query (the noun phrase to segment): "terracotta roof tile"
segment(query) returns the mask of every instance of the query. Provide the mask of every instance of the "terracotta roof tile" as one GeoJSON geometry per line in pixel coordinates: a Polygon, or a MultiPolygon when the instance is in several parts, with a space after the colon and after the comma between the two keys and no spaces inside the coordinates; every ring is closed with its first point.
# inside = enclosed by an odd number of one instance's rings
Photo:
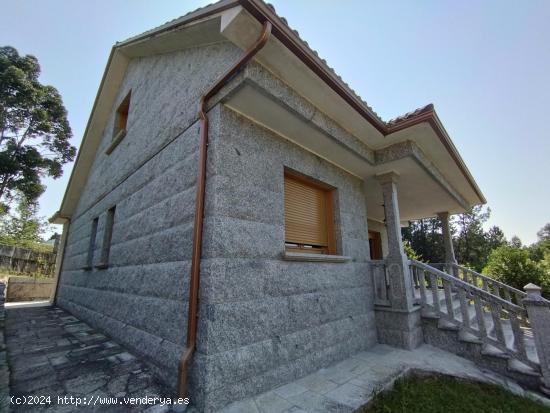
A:
{"type": "MultiPolygon", "coordinates": [[[[331,73],[344,84],[351,94],[361,102],[380,122],[389,127],[394,126],[399,123],[432,109],[433,111],[433,104],[427,105],[414,111],[410,112],[386,122],[378,115],[368,103],[364,100],[351,88],[349,84],[345,82],[327,62],[319,56],[318,52],[310,47],[307,41],[302,39],[298,31],[291,28],[286,18],[277,14],[275,7],[270,3],[264,2],[273,12],[283,24],[287,26],[294,34],[315,56],[319,57],[320,60],[331,73]]],[[[231,0],[220,0],[219,2],[212,3],[189,12],[184,15],[169,21],[157,27],[147,31],[137,36],[132,37],[120,43],[126,43],[170,27],[186,20],[191,15],[207,11],[207,9],[213,9],[223,5],[221,3],[231,3],[231,0]]]]}
{"type": "Polygon", "coordinates": [[[427,112],[430,112],[434,110],[434,105],[430,103],[430,104],[426,105],[415,110],[404,114],[390,120],[386,123],[389,127],[391,127],[396,125],[400,123],[415,117],[427,112]]]}

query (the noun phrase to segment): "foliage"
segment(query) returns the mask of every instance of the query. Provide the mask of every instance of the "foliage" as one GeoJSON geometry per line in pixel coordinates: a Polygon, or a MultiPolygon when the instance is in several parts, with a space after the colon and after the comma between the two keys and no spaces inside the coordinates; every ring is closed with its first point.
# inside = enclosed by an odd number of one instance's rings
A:
{"type": "Polygon", "coordinates": [[[515,248],[522,248],[523,244],[521,240],[518,236],[514,235],[510,240],[509,245],[515,248]]]}
{"type": "Polygon", "coordinates": [[[16,192],[20,192],[31,202],[36,200],[45,189],[40,179],[45,176],[56,178],[62,176],[62,165],[73,160],[77,149],[69,143],[72,133],[67,118],[67,113],[59,93],[54,87],[41,84],[38,80],[41,68],[35,56],[20,56],[14,47],[0,47],[0,209],[5,213],[16,192]]]}
{"type": "Polygon", "coordinates": [[[539,242],[550,242],[550,223],[546,223],[541,230],[537,232],[537,235],[539,239],[539,242]]]}
{"type": "Polygon", "coordinates": [[[507,284],[520,290],[528,283],[534,283],[542,287],[545,291],[549,291],[550,283],[549,277],[550,273],[546,273],[544,268],[538,263],[532,260],[528,249],[524,248],[518,248],[512,245],[498,247],[492,252],[489,258],[488,263],[483,272],[507,284]]]}
{"type": "Polygon", "coordinates": [[[412,246],[410,242],[405,240],[403,243],[403,245],[405,253],[409,259],[418,261],[422,261],[422,256],[417,253],[412,246]]]}
{"type": "MultiPolygon", "coordinates": [[[[503,232],[498,226],[493,226],[487,231],[483,231],[483,225],[490,216],[490,209],[485,210],[479,205],[466,212],[452,217],[450,224],[450,230],[453,237],[455,256],[458,262],[479,272],[486,264],[490,252],[501,245],[506,245],[506,240],[503,232]]],[[[429,218],[410,222],[408,228],[403,229],[402,234],[405,241],[409,242],[413,250],[427,262],[445,262],[445,251],[441,223],[438,218],[429,218]]]]}
{"type": "Polygon", "coordinates": [[[523,397],[518,396],[496,385],[470,382],[448,377],[434,377],[421,379],[412,377],[404,379],[397,380],[392,391],[378,393],[370,404],[357,411],[361,413],[458,413],[466,412],[471,413],[513,413],[517,412],[550,413],[550,408],[523,397]]]}
{"type": "Polygon", "coordinates": [[[483,224],[490,218],[490,208],[484,210],[482,206],[475,206],[465,213],[459,214],[453,217],[453,221],[458,228],[456,236],[454,240],[455,248],[455,255],[458,262],[479,272],[485,265],[489,254],[491,250],[498,242],[502,242],[503,234],[499,227],[493,227],[487,233],[483,229],[483,224]]]}
{"type": "Polygon", "coordinates": [[[410,221],[408,227],[402,230],[403,239],[407,245],[409,245],[416,255],[421,257],[428,262],[443,262],[445,257],[444,245],[443,243],[441,223],[438,218],[429,218],[416,221],[410,221]]]}
{"type": "Polygon", "coordinates": [[[49,252],[52,248],[49,246],[44,246],[43,241],[41,237],[48,228],[48,224],[44,218],[37,216],[37,212],[38,206],[36,202],[30,201],[22,195],[15,195],[16,205],[15,211],[0,216],[0,243],[18,246],[44,252],[49,252]]]}

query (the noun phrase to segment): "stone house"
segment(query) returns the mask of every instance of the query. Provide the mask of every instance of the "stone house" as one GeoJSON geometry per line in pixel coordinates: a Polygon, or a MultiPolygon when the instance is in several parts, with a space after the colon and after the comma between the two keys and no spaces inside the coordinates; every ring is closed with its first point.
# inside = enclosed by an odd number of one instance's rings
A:
{"type": "Polygon", "coordinates": [[[201,411],[213,411],[228,403],[286,383],[379,343],[412,349],[428,339],[421,318],[418,277],[404,254],[399,226],[409,220],[438,215],[444,221],[448,265],[454,263],[447,218],[485,200],[431,104],[386,123],[267,5],[259,0],[222,0],[113,46],[62,205],[51,221],[64,224],[55,303],[136,351],[168,385],[189,396],[201,411]]]}

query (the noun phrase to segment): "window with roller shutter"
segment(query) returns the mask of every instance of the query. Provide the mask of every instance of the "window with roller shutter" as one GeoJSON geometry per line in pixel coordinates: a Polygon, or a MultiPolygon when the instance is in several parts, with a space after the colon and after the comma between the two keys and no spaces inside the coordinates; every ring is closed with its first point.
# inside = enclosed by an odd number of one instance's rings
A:
{"type": "Polygon", "coordinates": [[[333,219],[333,190],[327,186],[326,187],[300,176],[285,171],[284,183],[285,209],[285,243],[287,251],[302,252],[322,254],[336,254],[333,219]]]}

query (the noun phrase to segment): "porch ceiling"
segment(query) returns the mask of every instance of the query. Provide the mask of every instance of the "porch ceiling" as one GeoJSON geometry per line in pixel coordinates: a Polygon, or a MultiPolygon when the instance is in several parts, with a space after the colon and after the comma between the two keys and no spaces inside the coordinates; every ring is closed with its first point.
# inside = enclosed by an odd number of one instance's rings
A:
{"type": "Polygon", "coordinates": [[[377,151],[366,151],[362,154],[338,140],[313,123],[310,119],[305,118],[252,80],[247,79],[223,101],[226,106],[255,122],[341,168],[363,180],[367,191],[367,205],[369,218],[381,221],[385,218],[382,206],[382,195],[379,184],[374,178],[376,174],[392,170],[400,175],[398,186],[401,221],[432,216],[441,211],[460,212],[467,208],[467,201],[454,189],[417,145],[411,141],[403,141],[377,151]]]}

